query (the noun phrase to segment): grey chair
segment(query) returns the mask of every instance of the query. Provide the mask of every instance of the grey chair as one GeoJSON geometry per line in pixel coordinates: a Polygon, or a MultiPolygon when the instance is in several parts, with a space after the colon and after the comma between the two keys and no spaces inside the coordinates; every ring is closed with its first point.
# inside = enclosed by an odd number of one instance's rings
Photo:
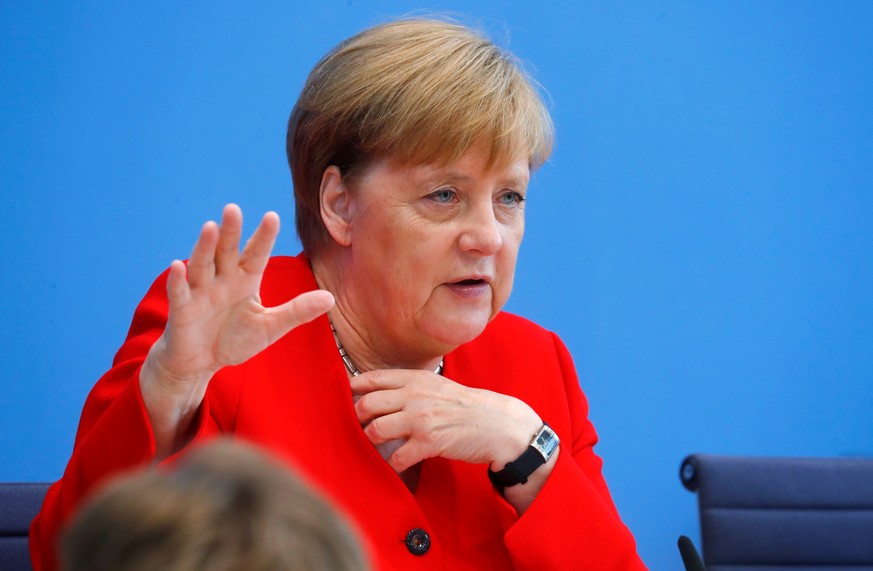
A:
{"type": "Polygon", "coordinates": [[[789,458],[724,456],[697,454],[686,457],[679,472],[686,489],[698,494],[703,559],[708,571],[873,571],[873,458],[789,458]]]}
{"type": "Polygon", "coordinates": [[[40,509],[47,490],[50,484],[46,483],[0,483],[0,571],[32,571],[28,547],[28,534],[30,523],[40,509]]]}

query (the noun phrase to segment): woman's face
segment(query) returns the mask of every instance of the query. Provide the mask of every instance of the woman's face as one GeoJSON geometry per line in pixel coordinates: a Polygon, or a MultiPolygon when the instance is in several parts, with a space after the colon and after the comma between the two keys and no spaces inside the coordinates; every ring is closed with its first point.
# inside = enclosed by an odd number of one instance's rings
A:
{"type": "Polygon", "coordinates": [[[355,182],[349,201],[349,265],[346,283],[355,294],[348,307],[360,325],[372,336],[378,336],[389,349],[441,354],[478,336],[507,300],[512,288],[516,259],[524,228],[524,200],[529,179],[528,157],[520,155],[503,165],[486,168],[488,150],[475,146],[448,167],[434,164],[401,167],[385,161],[371,165],[355,182]]]}

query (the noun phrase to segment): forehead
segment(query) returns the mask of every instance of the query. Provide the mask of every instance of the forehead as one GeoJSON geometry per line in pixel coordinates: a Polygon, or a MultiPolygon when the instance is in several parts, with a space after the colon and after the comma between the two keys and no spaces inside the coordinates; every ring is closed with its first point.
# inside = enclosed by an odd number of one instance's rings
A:
{"type": "Polygon", "coordinates": [[[525,188],[530,178],[530,165],[526,154],[518,153],[498,162],[491,162],[487,151],[479,147],[471,147],[459,158],[453,162],[439,161],[409,164],[401,164],[388,160],[378,163],[382,167],[373,170],[389,169],[417,183],[424,184],[440,184],[444,183],[471,184],[487,183],[496,185],[525,188]]]}

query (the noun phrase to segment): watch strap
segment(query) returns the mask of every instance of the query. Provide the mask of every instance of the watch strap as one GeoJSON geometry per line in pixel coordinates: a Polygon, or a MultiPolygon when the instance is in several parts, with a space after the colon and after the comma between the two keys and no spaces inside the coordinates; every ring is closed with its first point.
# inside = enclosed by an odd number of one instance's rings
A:
{"type": "Polygon", "coordinates": [[[518,484],[525,484],[530,476],[537,468],[545,463],[545,460],[539,452],[532,447],[528,447],[526,451],[518,458],[514,461],[506,464],[505,468],[497,472],[488,469],[488,475],[492,485],[499,487],[506,487],[518,484]]]}
{"type": "Polygon", "coordinates": [[[544,456],[542,452],[533,446],[540,434],[546,429],[558,443],[557,436],[546,423],[537,433],[528,448],[515,460],[506,464],[502,470],[495,472],[488,468],[488,478],[496,488],[502,488],[520,484],[525,484],[532,473],[546,462],[554,451],[554,446],[550,451],[548,457],[544,456]]]}

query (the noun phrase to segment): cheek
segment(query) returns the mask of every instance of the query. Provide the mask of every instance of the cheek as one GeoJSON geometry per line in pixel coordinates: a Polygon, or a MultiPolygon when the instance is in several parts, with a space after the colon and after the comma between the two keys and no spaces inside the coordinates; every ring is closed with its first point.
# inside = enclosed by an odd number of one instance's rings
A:
{"type": "Polygon", "coordinates": [[[501,267],[502,276],[501,291],[499,295],[507,297],[512,286],[517,259],[518,254],[524,230],[524,226],[522,221],[518,226],[509,228],[504,239],[504,246],[501,253],[501,267]]]}
{"type": "Polygon", "coordinates": [[[504,245],[499,255],[498,270],[500,274],[500,279],[495,295],[495,301],[501,305],[506,302],[512,289],[517,258],[523,233],[523,225],[518,228],[512,228],[506,234],[504,240],[504,245]]]}
{"type": "Polygon", "coordinates": [[[511,261],[512,266],[514,267],[524,232],[524,223],[522,218],[517,224],[507,227],[504,236],[504,244],[503,251],[506,258],[511,261]]]}

